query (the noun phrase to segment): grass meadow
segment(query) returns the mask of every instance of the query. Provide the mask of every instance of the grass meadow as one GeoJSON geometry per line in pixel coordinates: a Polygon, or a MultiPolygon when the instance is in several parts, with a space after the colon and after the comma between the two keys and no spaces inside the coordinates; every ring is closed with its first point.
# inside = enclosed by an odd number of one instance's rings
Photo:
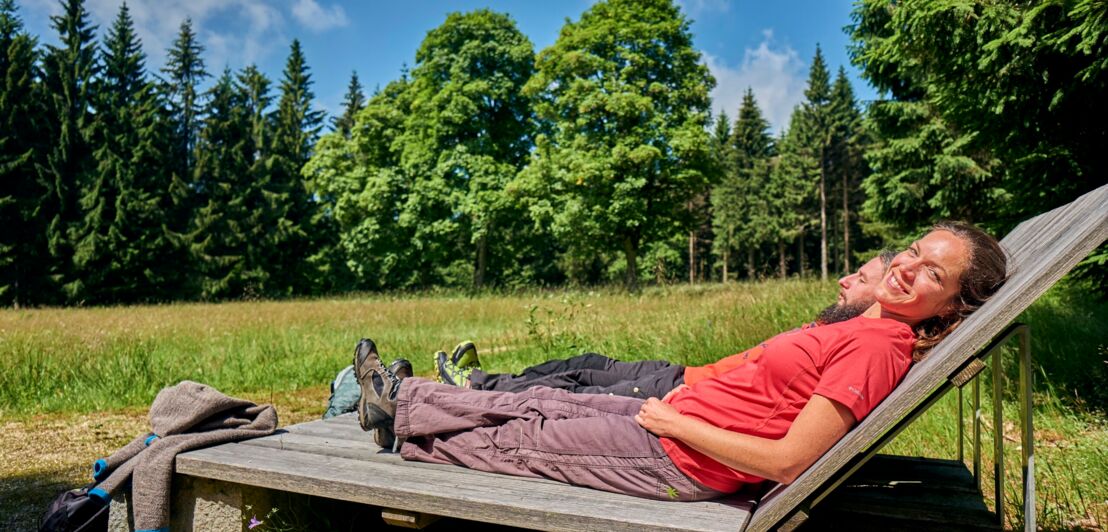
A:
{"type": "MultiPolygon", "coordinates": [[[[614,290],[537,291],[515,294],[399,294],[272,302],[242,302],[77,309],[0,310],[0,429],[0,529],[34,529],[45,504],[60,488],[85,484],[90,463],[145,431],[144,409],[162,387],[187,379],[205,382],[227,393],[277,405],[282,425],[318,417],[324,408],[331,377],[350,361],[353,345],[362,336],[374,337],[384,358],[411,358],[417,374],[431,375],[431,354],[468,338],[476,342],[486,369],[511,372],[550,358],[592,350],[628,360],[664,358],[690,366],[713,361],[812,318],[837,292],[834,284],[806,280],[654,287],[634,296],[614,290]]],[[[1038,301],[1021,319],[1031,325],[1036,371],[1035,414],[1039,524],[1046,529],[1104,529],[1108,524],[1108,402],[1108,303],[1090,296],[1080,284],[1063,282],[1038,301]]],[[[950,395],[895,439],[886,453],[940,457],[956,457],[956,401],[950,395]]],[[[1005,407],[1008,484],[1004,504],[1010,523],[1020,523],[1019,432],[1013,381],[1005,407]]],[[[985,471],[991,471],[991,444],[985,444],[985,471]]],[[[986,421],[984,442],[991,442],[993,427],[986,421]]]]}

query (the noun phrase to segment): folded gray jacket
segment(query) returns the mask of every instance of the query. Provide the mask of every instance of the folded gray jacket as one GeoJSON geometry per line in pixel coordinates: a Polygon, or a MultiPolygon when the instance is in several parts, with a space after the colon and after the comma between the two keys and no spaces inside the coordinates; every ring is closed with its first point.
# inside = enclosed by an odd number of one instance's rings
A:
{"type": "Polygon", "coordinates": [[[249,401],[229,397],[206,385],[189,381],[161,390],[151,406],[149,414],[152,432],[138,437],[111,455],[93,463],[93,477],[99,483],[88,493],[105,501],[131,481],[135,530],[168,530],[170,490],[176,455],[189,450],[272,434],[277,425],[277,414],[272,405],[257,405],[249,401]]]}

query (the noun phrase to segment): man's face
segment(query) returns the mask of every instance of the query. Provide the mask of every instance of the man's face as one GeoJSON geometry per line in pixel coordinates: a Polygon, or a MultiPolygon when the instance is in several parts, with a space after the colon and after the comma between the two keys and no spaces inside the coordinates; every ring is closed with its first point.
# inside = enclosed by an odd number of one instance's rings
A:
{"type": "Polygon", "coordinates": [[[837,301],[838,305],[861,306],[870,307],[875,302],[874,291],[884,272],[884,266],[879,257],[875,257],[860,267],[856,272],[838,279],[838,283],[841,287],[837,301]]]}
{"type": "Polygon", "coordinates": [[[836,303],[824,309],[819,314],[817,321],[824,324],[836,323],[854,318],[861,314],[875,302],[874,292],[884,273],[884,265],[879,256],[875,257],[860,267],[857,272],[850,274],[839,279],[840,291],[836,303]]]}

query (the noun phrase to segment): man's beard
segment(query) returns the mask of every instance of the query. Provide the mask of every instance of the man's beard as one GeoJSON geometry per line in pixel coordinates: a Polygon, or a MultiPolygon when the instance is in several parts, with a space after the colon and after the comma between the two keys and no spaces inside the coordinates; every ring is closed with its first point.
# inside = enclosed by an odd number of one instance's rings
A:
{"type": "Polygon", "coordinates": [[[836,303],[827,307],[820,312],[817,317],[817,322],[826,325],[845,321],[859,316],[873,304],[867,304],[863,303],[851,304],[842,304],[836,303]]]}

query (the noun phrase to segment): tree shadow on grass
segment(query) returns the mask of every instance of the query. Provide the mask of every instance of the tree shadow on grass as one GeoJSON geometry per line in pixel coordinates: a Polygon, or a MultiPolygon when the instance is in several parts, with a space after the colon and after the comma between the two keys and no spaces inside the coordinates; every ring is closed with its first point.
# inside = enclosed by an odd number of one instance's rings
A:
{"type": "Polygon", "coordinates": [[[19,532],[38,530],[44,513],[51,500],[63,491],[83,486],[72,480],[79,474],[76,468],[61,468],[56,470],[51,470],[25,474],[18,474],[0,479],[0,530],[19,532]]]}

